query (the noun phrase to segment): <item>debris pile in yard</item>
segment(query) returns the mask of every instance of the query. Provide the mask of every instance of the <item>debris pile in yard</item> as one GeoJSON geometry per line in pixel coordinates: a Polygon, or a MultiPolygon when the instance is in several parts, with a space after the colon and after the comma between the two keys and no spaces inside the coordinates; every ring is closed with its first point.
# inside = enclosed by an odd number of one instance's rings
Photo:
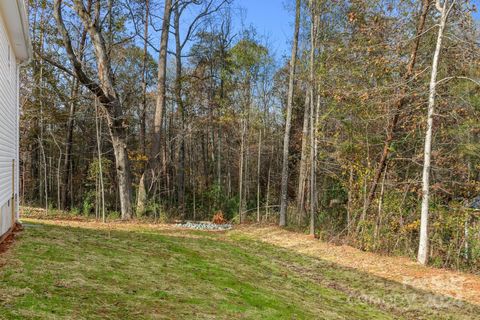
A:
{"type": "Polygon", "coordinates": [[[213,223],[216,224],[222,225],[223,224],[227,224],[227,223],[226,219],[225,219],[222,211],[220,210],[215,213],[212,220],[213,223]]]}
{"type": "Polygon", "coordinates": [[[187,221],[183,223],[178,223],[174,225],[177,227],[192,229],[201,230],[222,231],[232,229],[232,225],[227,223],[223,224],[216,224],[209,222],[195,222],[187,221]]]}

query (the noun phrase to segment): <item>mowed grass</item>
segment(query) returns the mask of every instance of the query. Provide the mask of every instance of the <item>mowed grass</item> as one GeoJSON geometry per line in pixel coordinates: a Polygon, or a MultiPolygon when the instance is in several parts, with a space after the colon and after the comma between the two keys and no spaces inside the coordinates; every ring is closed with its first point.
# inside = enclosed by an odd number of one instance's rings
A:
{"type": "Polygon", "coordinates": [[[422,292],[348,269],[259,242],[242,235],[241,231],[226,233],[213,233],[193,231],[158,230],[136,227],[129,231],[89,229],[28,222],[12,248],[0,257],[0,319],[403,319],[474,319],[480,315],[480,309],[472,305],[422,292]]]}

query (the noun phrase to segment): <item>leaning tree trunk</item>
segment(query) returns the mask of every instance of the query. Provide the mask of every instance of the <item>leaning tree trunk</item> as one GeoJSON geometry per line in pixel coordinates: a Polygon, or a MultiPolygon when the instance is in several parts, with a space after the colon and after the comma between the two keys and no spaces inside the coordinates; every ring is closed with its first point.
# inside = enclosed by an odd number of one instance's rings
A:
{"type": "MultiPolygon", "coordinates": [[[[67,133],[65,150],[64,167],[65,168],[64,172],[62,185],[61,192],[61,209],[63,210],[68,209],[71,204],[72,200],[72,194],[69,198],[68,188],[70,181],[70,173],[72,153],[73,143],[73,131],[75,123],[75,119],[76,107],[78,95],[80,88],[80,84],[78,80],[74,78],[72,82],[73,87],[72,91],[71,98],[69,113],[69,117],[67,123],[67,133]]],[[[87,34],[87,30],[85,28],[82,33],[78,51],[80,61],[83,61],[83,55],[86,39],[87,34]]],[[[92,5],[92,1],[90,0],[87,6],[87,10],[90,11],[92,5]]]]}
{"type": "MultiPolygon", "coordinates": [[[[54,5],[54,15],[57,22],[57,26],[62,38],[66,53],[73,67],[74,72],[79,81],[89,89],[94,94],[105,109],[114,152],[115,159],[122,219],[130,219],[132,216],[132,198],[130,164],[129,164],[126,140],[127,134],[127,128],[124,117],[122,106],[114,86],[113,75],[110,61],[110,57],[101,28],[99,20],[99,7],[96,11],[97,13],[96,17],[92,17],[81,0],[73,0],[74,10],[82,22],[89,35],[94,49],[98,70],[98,78],[99,82],[94,81],[87,74],[80,60],[74,52],[70,35],[65,25],[62,15],[62,0],[55,0],[54,5]]],[[[96,6],[100,6],[99,2],[96,6]]]]}
{"type": "Polygon", "coordinates": [[[440,5],[439,0],[437,0],[436,3],[437,10],[439,10],[441,14],[435,50],[432,65],[431,78],[429,88],[429,90],[427,124],[424,147],[424,160],[422,180],[422,196],[421,215],[420,234],[418,254],[417,259],[420,263],[425,265],[428,261],[428,229],[429,207],[429,184],[431,160],[432,137],[433,125],[433,118],[435,110],[435,103],[437,79],[437,73],[444,31],[449,12],[451,7],[447,9],[448,0],[444,0],[443,6],[440,5]]]}
{"type": "Polygon", "coordinates": [[[288,172],[289,152],[290,135],[292,112],[295,70],[297,55],[300,18],[300,0],[296,0],[296,11],[294,33],[291,58],[290,63],[289,80],[289,84],[287,101],[286,112],[285,129],[283,145],[282,177],[281,183],[280,206],[280,215],[279,226],[285,226],[287,221],[286,217],[287,213],[288,172]]]}
{"type": "MultiPolygon", "coordinates": [[[[362,214],[361,220],[364,220],[366,214],[374,199],[377,187],[385,168],[393,139],[398,126],[398,123],[400,119],[400,113],[403,106],[405,106],[408,100],[406,97],[406,90],[405,88],[400,92],[401,98],[397,100],[393,106],[393,117],[387,129],[387,133],[384,142],[384,146],[379,160],[377,166],[366,200],[362,214]]],[[[411,50],[410,57],[403,79],[407,82],[414,77],[414,69],[421,38],[423,33],[426,17],[428,13],[430,4],[430,0],[423,0],[421,12],[418,22],[414,43],[411,50]]]]}

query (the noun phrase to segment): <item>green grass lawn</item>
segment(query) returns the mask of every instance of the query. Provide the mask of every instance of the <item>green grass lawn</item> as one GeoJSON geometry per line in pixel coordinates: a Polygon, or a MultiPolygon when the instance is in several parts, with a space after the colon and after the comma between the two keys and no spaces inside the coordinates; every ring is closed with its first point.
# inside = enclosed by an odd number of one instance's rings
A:
{"type": "Polygon", "coordinates": [[[422,292],[391,282],[255,241],[237,232],[226,233],[186,232],[137,228],[133,231],[111,231],[57,226],[29,222],[11,249],[0,258],[0,319],[403,319],[473,319],[480,314],[480,308],[468,304],[422,292]]]}

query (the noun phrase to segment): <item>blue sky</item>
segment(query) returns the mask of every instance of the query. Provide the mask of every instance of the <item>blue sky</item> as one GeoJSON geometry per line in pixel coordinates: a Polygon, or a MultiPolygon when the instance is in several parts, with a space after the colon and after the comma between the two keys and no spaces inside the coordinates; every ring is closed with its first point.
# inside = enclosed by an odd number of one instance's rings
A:
{"type": "Polygon", "coordinates": [[[474,15],[474,16],[478,21],[480,18],[480,0],[471,0],[471,3],[475,5],[477,7],[477,11],[474,15]]]}
{"type": "MultiPolygon", "coordinates": [[[[292,36],[294,15],[292,11],[294,0],[237,0],[235,5],[245,9],[245,26],[251,25],[256,28],[259,36],[265,36],[271,45],[277,57],[289,54],[289,41],[292,36]]],[[[236,16],[237,20],[241,20],[241,16],[236,16]]]]}
{"type": "MultiPolygon", "coordinates": [[[[254,26],[257,30],[260,36],[266,36],[277,58],[284,56],[289,56],[290,48],[289,42],[293,35],[294,5],[295,0],[236,0],[234,5],[245,9],[244,16],[245,24],[254,26]]],[[[480,21],[480,0],[470,0],[470,3],[476,6],[478,11],[473,16],[480,21]]],[[[235,22],[239,24],[242,19],[239,12],[235,22]]]]}
{"type": "MultiPolygon", "coordinates": [[[[256,32],[257,39],[266,44],[277,59],[281,59],[290,55],[290,40],[293,35],[294,11],[294,6],[295,0],[234,0],[232,4],[232,22],[233,28],[232,32],[237,35],[241,33],[242,28],[247,29],[251,26],[256,32]]],[[[193,6],[197,11],[186,11],[180,24],[182,39],[185,34],[190,23],[195,15],[198,14],[198,8],[193,6]]],[[[152,34],[152,43],[157,44],[159,41],[160,32],[152,34]]],[[[171,51],[175,47],[173,36],[169,38],[171,51]]],[[[193,42],[191,40],[186,46],[184,53],[188,52],[190,47],[193,42]]],[[[155,57],[158,53],[152,53],[155,57]]]]}
{"type": "MultiPolygon", "coordinates": [[[[234,32],[239,33],[242,29],[242,23],[245,28],[253,26],[256,31],[259,38],[267,43],[277,59],[281,59],[290,55],[290,41],[293,35],[294,10],[295,0],[235,0],[233,3],[233,18],[234,32]]],[[[470,0],[470,3],[476,5],[477,9],[480,9],[480,0],[470,0]]],[[[480,11],[473,14],[477,20],[480,20],[480,11]]],[[[186,18],[186,23],[190,22],[188,14],[186,18]]],[[[154,43],[158,43],[155,39],[154,43]]]]}

